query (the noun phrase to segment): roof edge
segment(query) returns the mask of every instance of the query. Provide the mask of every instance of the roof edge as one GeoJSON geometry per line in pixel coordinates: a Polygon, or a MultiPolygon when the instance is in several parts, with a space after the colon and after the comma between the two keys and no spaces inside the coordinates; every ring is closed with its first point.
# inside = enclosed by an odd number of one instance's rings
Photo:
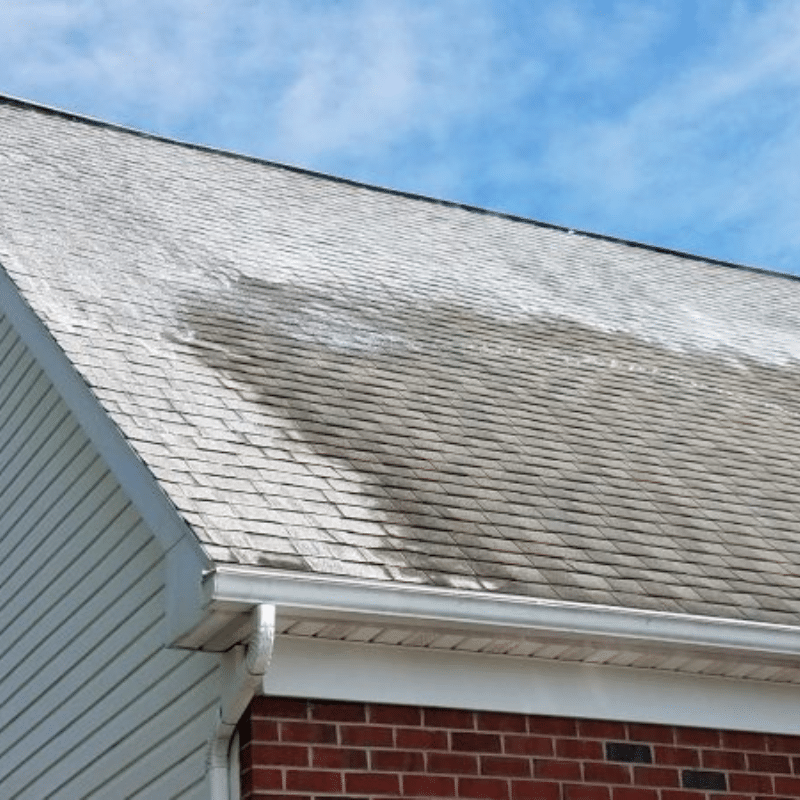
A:
{"type": "Polygon", "coordinates": [[[552,600],[402,584],[266,570],[235,565],[219,565],[204,577],[204,593],[208,607],[218,606],[230,612],[234,607],[249,608],[260,603],[271,603],[284,613],[335,619],[378,619],[419,627],[432,626],[453,629],[485,629],[529,639],[538,636],[590,643],[640,648],[645,651],[680,652],[728,657],[745,657],[751,661],[797,665],[800,655],[800,627],[747,621],[552,600]]]}
{"type": "Polygon", "coordinates": [[[334,182],[353,187],[484,215],[596,240],[619,244],[694,261],[792,280],[800,282],[800,275],[726,260],[601,233],[573,228],[565,225],[537,220],[512,213],[430,196],[334,175],[303,167],[274,161],[231,150],[152,133],[136,128],[69,111],[61,108],[0,93],[0,104],[37,111],[77,122],[127,134],[154,141],[195,150],[199,152],[218,155],[334,182]]]}
{"type": "Polygon", "coordinates": [[[0,313],[5,315],[20,338],[50,381],[155,536],[165,553],[180,544],[193,550],[196,558],[206,565],[210,563],[199,542],[159,484],[117,425],[108,414],[97,397],[48,330],[45,324],[31,307],[0,261],[0,313]]]}

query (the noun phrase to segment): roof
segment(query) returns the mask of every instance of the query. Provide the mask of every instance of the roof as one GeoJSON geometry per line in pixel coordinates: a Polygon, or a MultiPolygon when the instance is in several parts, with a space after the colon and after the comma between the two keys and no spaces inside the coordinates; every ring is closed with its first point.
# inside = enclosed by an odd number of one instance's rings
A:
{"type": "Polygon", "coordinates": [[[0,106],[0,263],[216,562],[274,569],[794,625],[800,606],[800,493],[795,473],[800,451],[800,283],[795,279],[350,182],[240,156],[152,137],[7,99],[0,106]]]}

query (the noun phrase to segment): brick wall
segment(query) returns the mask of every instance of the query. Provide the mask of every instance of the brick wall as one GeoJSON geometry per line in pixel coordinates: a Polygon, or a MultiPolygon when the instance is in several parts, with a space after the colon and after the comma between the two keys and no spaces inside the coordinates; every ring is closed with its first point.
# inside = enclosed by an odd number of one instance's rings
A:
{"type": "Polygon", "coordinates": [[[287,798],[483,798],[490,800],[759,800],[766,798],[800,799],[800,737],[524,715],[399,706],[256,697],[239,726],[240,734],[243,800],[287,798]]]}

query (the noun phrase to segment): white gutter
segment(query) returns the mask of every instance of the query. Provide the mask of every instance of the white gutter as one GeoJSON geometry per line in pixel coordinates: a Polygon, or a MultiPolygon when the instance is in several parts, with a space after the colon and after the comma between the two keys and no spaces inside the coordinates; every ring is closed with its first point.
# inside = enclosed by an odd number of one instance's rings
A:
{"type": "Polygon", "coordinates": [[[800,662],[800,627],[651,611],[458,590],[444,589],[288,572],[276,572],[235,565],[219,565],[205,576],[203,587],[208,610],[245,610],[263,602],[273,604],[282,616],[369,623],[374,622],[420,628],[436,628],[522,638],[566,641],[588,645],[618,646],[650,652],[688,653],[727,658],[746,658],[749,662],[797,666],[800,662]]]}

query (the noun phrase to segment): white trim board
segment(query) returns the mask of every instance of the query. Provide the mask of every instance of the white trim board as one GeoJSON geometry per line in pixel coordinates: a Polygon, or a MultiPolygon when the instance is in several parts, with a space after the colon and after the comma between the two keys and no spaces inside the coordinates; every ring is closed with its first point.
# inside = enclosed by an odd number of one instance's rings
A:
{"type": "Polygon", "coordinates": [[[263,694],[360,702],[374,702],[522,713],[800,735],[799,693],[798,686],[636,669],[504,657],[288,637],[277,637],[271,666],[262,683],[263,694]]]}

